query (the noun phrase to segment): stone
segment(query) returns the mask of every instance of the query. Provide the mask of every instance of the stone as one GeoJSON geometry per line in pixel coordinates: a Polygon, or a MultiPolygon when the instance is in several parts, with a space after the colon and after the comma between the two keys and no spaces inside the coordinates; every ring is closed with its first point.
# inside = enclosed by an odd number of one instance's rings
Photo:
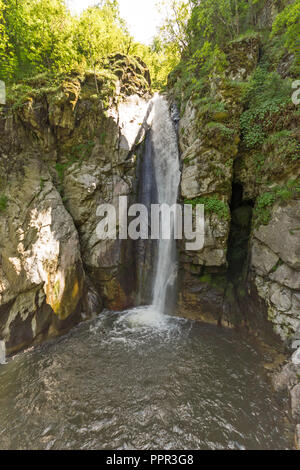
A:
{"type": "Polygon", "coordinates": [[[297,424],[295,434],[295,446],[297,450],[300,450],[300,424],[297,424]]]}
{"type": "Polygon", "coordinates": [[[254,279],[254,281],[257,291],[259,295],[262,299],[266,299],[268,298],[269,290],[269,284],[264,278],[260,276],[256,276],[254,279]]]}
{"type": "Polygon", "coordinates": [[[291,308],[292,304],[292,301],[291,294],[290,290],[283,287],[276,283],[272,283],[270,287],[270,300],[277,309],[281,311],[287,311],[291,308]]]}
{"type": "Polygon", "coordinates": [[[0,341],[0,365],[5,363],[6,359],[6,350],[5,343],[4,341],[0,341]]]}
{"type": "Polygon", "coordinates": [[[275,309],[268,308],[268,316],[269,320],[273,323],[275,333],[277,333],[284,342],[293,337],[294,333],[299,329],[300,325],[300,320],[299,320],[281,312],[279,312],[275,309]]]}
{"type": "Polygon", "coordinates": [[[204,194],[208,195],[213,194],[224,188],[225,183],[230,180],[232,175],[231,168],[226,165],[226,158],[218,150],[214,149],[207,150],[200,145],[198,140],[193,145],[186,153],[182,155],[183,163],[181,189],[182,187],[182,196],[186,199],[191,199],[204,194]],[[196,146],[197,148],[194,154],[193,150],[196,146]],[[219,174],[219,178],[215,176],[219,174]]]}
{"type": "MultiPolygon", "coordinates": [[[[74,314],[82,296],[84,281],[84,276],[78,235],[72,219],[70,215],[63,206],[60,195],[54,187],[45,166],[36,160],[24,157],[22,170],[11,176],[12,183],[7,192],[8,200],[13,201],[0,216],[1,222],[0,234],[1,244],[1,272],[3,273],[0,305],[7,305],[7,300],[13,299],[13,305],[8,307],[9,314],[2,331],[3,338],[9,343],[11,348],[17,346],[12,339],[15,335],[13,328],[18,316],[22,324],[37,315],[40,307],[37,296],[39,292],[43,291],[46,304],[51,308],[52,314],[62,321],[74,314]]],[[[28,329],[27,338],[34,335],[28,329]]]]}
{"type": "Polygon", "coordinates": [[[253,238],[251,253],[251,264],[255,269],[258,274],[263,275],[267,275],[274,267],[279,260],[278,256],[274,253],[267,247],[262,244],[257,240],[253,238]]]}
{"type": "MultiPolygon", "coordinates": [[[[92,280],[101,292],[106,308],[122,310],[133,302],[127,295],[128,291],[120,280],[123,277],[121,273],[125,266],[133,271],[134,257],[132,253],[132,245],[131,241],[109,240],[99,240],[96,230],[101,217],[97,215],[97,209],[101,204],[108,203],[114,205],[118,214],[119,196],[128,196],[129,200],[135,198],[136,168],[134,163],[131,168],[123,165],[131,151],[139,144],[144,135],[141,129],[147,118],[148,102],[136,94],[125,98],[119,103],[117,109],[111,109],[108,129],[110,141],[117,142],[111,147],[104,147],[98,142],[88,160],[81,163],[70,166],[66,172],[63,183],[65,200],[65,204],[73,218],[78,228],[84,265],[88,271],[92,280]]],[[[132,289],[129,276],[128,283],[132,289]]]]}
{"type": "Polygon", "coordinates": [[[98,205],[105,203],[117,204],[118,195],[128,195],[133,201],[136,193],[137,147],[145,138],[150,78],[148,68],[137,58],[130,59],[122,55],[111,60],[117,67],[121,63],[126,67],[118,81],[114,75],[86,73],[80,77],[65,78],[57,89],[24,101],[24,105],[16,110],[12,119],[0,120],[0,197],[3,193],[7,200],[6,208],[0,211],[0,336],[10,353],[68,330],[74,325],[110,305],[121,310],[132,303],[131,295],[134,290],[134,256],[131,243],[121,244],[115,240],[110,244],[102,243],[95,234],[99,218],[96,214],[98,205]],[[112,80],[108,87],[110,96],[103,96],[103,81],[112,80]],[[102,94],[96,94],[95,77],[102,94]],[[103,304],[98,293],[103,294],[103,304]]]}
{"type": "Polygon", "coordinates": [[[280,284],[288,287],[292,289],[299,290],[300,288],[300,272],[290,268],[288,265],[284,264],[277,268],[275,272],[271,273],[269,277],[274,281],[275,281],[280,284]]]}
{"type": "Polygon", "coordinates": [[[233,80],[240,81],[247,80],[249,76],[256,66],[259,56],[259,52],[260,40],[258,36],[257,37],[247,38],[240,40],[234,41],[228,45],[226,47],[224,52],[226,53],[229,64],[226,70],[226,76],[233,80]]]}
{"type": "MultiPolygon", "coordinates": [[[[300,365],[300,347],[297,349],[296,349],[292,356],[292,360],[293,364],[298,365],[300,365]]],[[[296,340],[298,341],[293,341],[292,345],[293,344],[297,344],[300,345],[300,340],[296,340]]]]}
{"type": "Polygon", "coordinates": [[[275,253],[291,268],[295,270],[300,270],[300,239],[299,235],[300,219],[300,200],[293,200],[295,201],[290,201],[283,206],[279,205],[275,205],[272,211],[272,215],[271,220],[268,225],[263,225],[254,231],[254,236],[275,253]]]}
{"type": "Polygon", "coordinates": [[[273,376],[272,380],[275,391],[279,393],[287,392],[288,391],[298,384],[300,372],[300,366],[297,366],[290,362],[284,366],[279,373],[273,376]]]}
{"type": "MultiPolygon", "coordinates": [[[[234,160],[238,156],[240,139],[240,116],[243,110],[239,94],[233,80],[246,81],[256,66],[259,55],[259,37],[254,37],[235,42],[227,47],[225,51],[228,66],[224,73],[217,70],[213,71],[209,80],[210,94],[206,96],[208,103],[212,96],[222,109],[213,110],[214,106],[201,105],[196,102],[193,95],[187,102],[179,124],[179,142],[182,163],[181,196],[184,201],[200,198],[210,198],[221,201],[228,210],[228,217],[219,216],[212,203],[212,210],[205,213],[205,237],[203,249],[194,252],[187,252],[181,243],[180,263],[183,271],[183,277],[187,274],[195,276],[195,282],[200,282],[197,278],[200,266],[213,272],[212,276],[226,272],[228,261],[228,241],[231,223],[229,213],[229,208],[232,196],[233,170],[234,160]]],[[[187,304],[193,308],[198,304],[199,311],[208,311],[207,306],[213,303],[209,300],[217,297],[212,285],[206,284],[205,293],[197,296],[191,292],[186,282],[181,285],[181,299],[186,299],[187,304]]],[[[232,217],[243,218],[242,225],[248,227],[252,214],[252,210],[240,209],[232,217]]],[[[270,271],[279,259],[275,252],[271,261],[266,259],[266,264],[272,264],[270,271]]],[[[223,304],[220,312],[217,316],[217,323],[223,315],[223,304]]],[[[181,311],[188,310],[181,305],[181,311]]],[[[212,311],[212,315],[215,320],[216,315],[212,311]]]]}
{"type": "Polygon", "coordinates": [[[295,292],[297,293],[293,293],[292,298],[292,309],[295,314],[300,316],[300,292],[295,292]]]}
{"type": "MultiPolygon", "coordinates": [[[[290,392],[291,400],[291,405],[292,417],[295,422],[298,423],[300,422],[300,382],[299,384],[292,388],[290,392]]],[[[300,381],[300,377],[298,377],[298,382],[300,381]]]]}

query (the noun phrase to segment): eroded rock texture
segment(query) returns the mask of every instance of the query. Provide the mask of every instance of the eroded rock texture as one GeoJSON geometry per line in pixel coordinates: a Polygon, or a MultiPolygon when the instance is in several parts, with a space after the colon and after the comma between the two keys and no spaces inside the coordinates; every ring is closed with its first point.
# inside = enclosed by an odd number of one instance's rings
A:
{"type": "Polygon", "coordinates": [[[282,205],[277,205],[273,208],[270,222],[254,230],[252,242],[252,250],[251,267],[259,295],[264,299],[268,306],[268,314],[277,331],[284,340],[300,330],[300,238],[299,234],[300,220],[300,200],[295,200],[282,205]]]}
{"type": "MultiPolygon", "coordinates": [[[[192,95],[186,104],[179,125],[179,140],[182,163],[181,197],[183,202],[193,204],[202,203],[205,207],[205,245],[199,252],[186,251],[182,243],[180,247],[181,285],[179,296],[179,309],[181,313],[214,323],[249,327],[256,335],[264,330],[269,331],[269,325],[285,341],[294,336],[300,329],[299,294],[300,281],[299,192],[299,136],[297,129],[299,118],[296,108],[291,102],[265,110],[254,118],[246,114],[241,90],[251,75],[260,65],[260,40],[258,36],[230,43],[225,50],[227,65],[223,73],[215,72],[210,76],[209,89],[202,98],[192,95]],[[263,129],[264,138],[251,149],[245,141],[245,128],[250,122],[253,128],[263,129]]],[[[285,59],[287,77],[289,60],[282,58],[282,66],[285,59]]]]}
{"type": "Polygon", "coordinates": [[[200,104],[192,97],[188,102],[179,125],[179,136],[182,164],[181,196],[185,203],[202,203],[205,207],[205,241],[203,249],[197,252],[187,251],[181,245],[181,290],[179,298],[179,311],[187,313],[193,311],[196,317],[215,323],[234,323],[228,307],[227,314],[224,300],[227,292],[230,297],[232,288],[226,277],[228,262],[228,249],[231,221],[230,208],[234,175],[234,161],[238,155],[240,138],[240,128],[239,119],[243,109],[240,97],[233,82],[247,80],[257,64],[259,51],[259,40],[254,38],[229,46],[226,51],[228,66],[223,74],[215,73],[211,78],[209,95],[200,104]]]}
{"type": "Polygon", "coordinates": [[[118,61],[123,61],[126,72],[119,77],[109,72],[96,76],[92,73],[68,78],[56,89],[38,93],[41,84],[35,84],[32,93],[22,98],[21,105],[2,107],[0,119],[0,298],[0,338],[5,341],[8,353],[57,334],[106,307],[118,310],[132,305],[135,288],[135,259],[131,244],[116,240],[100,241],[96,234],[96,227],[101,217],[97,215],[97,207],[104,203],[118,204],[118,195],[126,195],[134,202],[136,195],[136,150],[145,137],[143,125],[149,100],[149,73],[142,62],[121,56],[111,58],[111,67],[119,67],[118,61]]]}

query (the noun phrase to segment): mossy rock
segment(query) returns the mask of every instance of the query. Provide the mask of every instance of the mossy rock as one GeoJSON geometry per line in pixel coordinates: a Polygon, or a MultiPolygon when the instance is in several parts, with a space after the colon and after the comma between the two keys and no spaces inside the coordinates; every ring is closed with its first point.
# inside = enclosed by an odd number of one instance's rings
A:
{"type": "Polygon", "coordinates": [[[134,93],[143,94],[150,90],[151,82],[150,73],[146,65],[139,57],[135,56],[133,57],[118,53],[108,57],[105,67],[111,70],[119,78],[121,85],[121,93],[125,95],[129,95],[134,93]]]}

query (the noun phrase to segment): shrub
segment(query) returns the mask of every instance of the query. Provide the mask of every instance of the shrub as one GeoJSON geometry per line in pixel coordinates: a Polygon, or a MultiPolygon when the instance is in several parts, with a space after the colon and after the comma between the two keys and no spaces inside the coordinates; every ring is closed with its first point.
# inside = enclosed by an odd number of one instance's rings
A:
{"type": "Polygon", "coordinates": [[[190,204],[194,207],[198,204],[203,204],[207,213],[212,214],[210,213],[215,213],[219,218],[220,219],[225,220],[229,220],[230,216],[230,213],[228,205],[216,197],[200,197],[189,200],[185,200],[184,203],[186,204],[190,204]]]}
{"type": "Polygon", "coordinates": [[[271,218],[271,209],[275,202],[282,202],[287,201],[296,197],[300,195],[300,180],[289,180],[285,186],[278,186],[265,193],[261,194],[257,200],[254,210],[254,214],[255,226],[266,225],[270,222],[271,218]]]}

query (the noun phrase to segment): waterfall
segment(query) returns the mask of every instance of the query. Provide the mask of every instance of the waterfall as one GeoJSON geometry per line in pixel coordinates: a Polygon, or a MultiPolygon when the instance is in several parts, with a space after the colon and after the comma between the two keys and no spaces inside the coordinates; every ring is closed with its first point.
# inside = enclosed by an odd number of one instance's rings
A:
{"type": "MultiPolygon", "coordinates": [[[[177,203],[180,178],[179,155],[176,130],[170,115],[167,101],[162,96],[156,95],[153,99],[153,110],[152,139],[154,154],[154,168],[157,191],[158,204],[166,203],[170,206],[177,203]]],[[[171,216],[171,238],[167,240],[160,239],[158,243],[158,257],[153,290],[153,308],[160,313],[164,313],[166,308],[166,300],[169,296],[170,288],[174,285],[177,275],[176,250],[176,242],[174,239],[174,220],[171,216]]]]}
{"type": "MultiPolygon", "coordinates": [[[[157,245],[156,240],[147,239],[147,240],[139,239],[136,244],[137,252],[137,268],[138,292],[137,305],[152,303],[152,285],[154,274],[154,266],[153,259],[155,259],[156,245],[157,245]]],[[[151,203],[157,203],[157,191],[155,181],[155,175],[153,161],[153,153],[152,132],[149,128],[145,140],[145,145],[143,151],[143,155],[141,155],[139,173],[139,197],[138,202],[147,207],[149,217],[148,222],[150,226],[151,203]]],[[[152,107],[152,100],[149,106],[152,107]]]]}
{"type": "MultiPolygon", "coordinates": [[[[150,129],[148,133],[140,177],[141,192],[139,200],[148,207],[152,204],[167,204],[171,206],[177,203],[180,178],[179,155],[176,128],[169,111],[169,107],[165,98],[159,95],[155,95],[150,104],[151,114],[149,121],[150,129]]],[[[174,238],[174,221],[171,216],[171,239],[165,240],[160,237],[155,248],[149,240],[141,240],[138,247],[138,255],[141,262],[139,268],[139,277],[142,281],[139,286],[142,291],[139,295],[140,299],[146,299],[145,292],[149,285],[144,281],[148,274],[154,273],[152,287],[152,295],[149,299],[150,306],[143,305],[129,311],[126,316],[120,318],[120,322],[129,322],[132,327],[145,326],[170,330],[170,323],[167,315],[163,315],[173,304],[177,274],[176,249],[176,242],[174,238]],[[147,260],[149,253],[151,260],[147,260]]]]}

